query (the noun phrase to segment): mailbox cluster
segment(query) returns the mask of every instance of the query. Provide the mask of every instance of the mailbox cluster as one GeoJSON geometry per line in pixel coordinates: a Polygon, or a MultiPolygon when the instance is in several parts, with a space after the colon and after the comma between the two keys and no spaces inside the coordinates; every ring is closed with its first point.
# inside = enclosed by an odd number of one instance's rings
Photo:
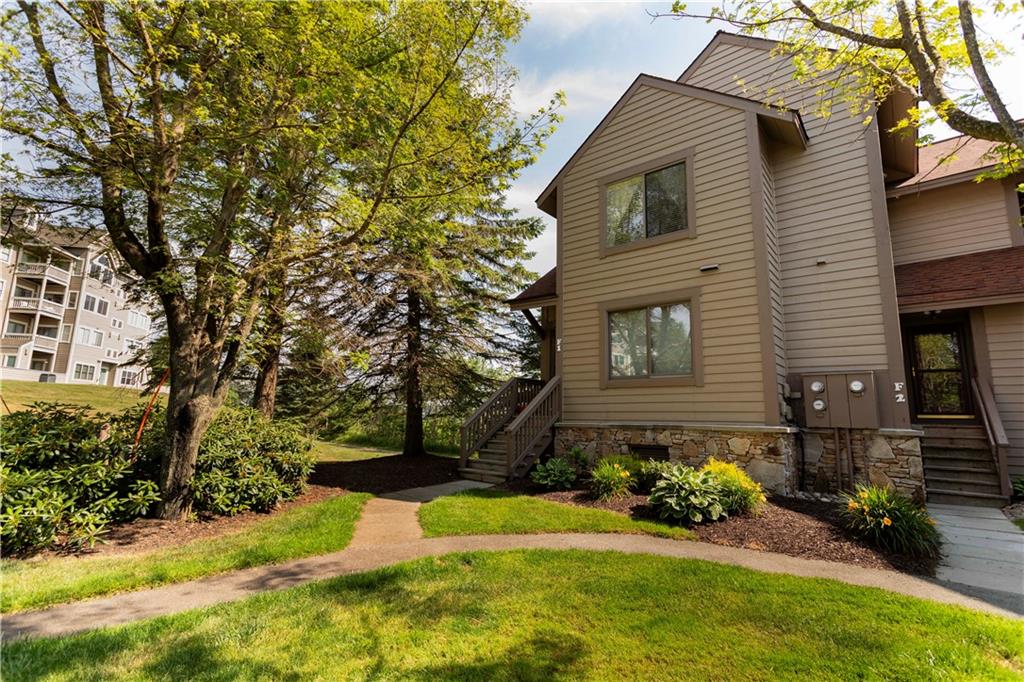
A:
{"type": "Polygon", "coordinates": [[[873,373],[869,371],[843,373],[813,374],[802,375],[802,384],[806,423],[807,428],[854,428],[875,429],[879,427],[878,400],[873,373]]]}

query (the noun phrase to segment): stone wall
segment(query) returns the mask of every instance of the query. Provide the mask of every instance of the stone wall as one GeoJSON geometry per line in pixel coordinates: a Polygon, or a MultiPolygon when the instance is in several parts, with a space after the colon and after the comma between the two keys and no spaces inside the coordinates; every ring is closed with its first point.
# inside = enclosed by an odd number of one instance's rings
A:
{"type": "MultiPolygon", "coordinates": [[[[869,483],[883,487],[888,487],[922,501],[924,497],[924,477],[919,438],[915,436],[894,436],[868,430],[851,430],[850,444],[853,455],[854,479],[856,483],[869,483]]],[[[830,429],[804,432],[804,491],[831,492],[837,489],[836,454],[835,437],[830,429]]],[[[847,443],[844,434],[840,432],[839,448],[844,458],[844,480],[848,475],[845,464],[847,443]]]]}
{"type": "MultiPolygon", "coordinates": [[[[672,427],[556,427],[555,452],[560,455],[578,446],[594,461],[610,454],[629,454],[635,445],[667,445],[670,460],[699,467],[710,457],[737,463],[769,491],[780,494],[793,494],[800,490],[801,455],[796,434],[765,431],[722,430],[672,427]]],[[[924,478],[919,439],[911,435],[896,436],[868,430],[852,430],[850,441],[853,457],[854,483],[868,483],[891,488],[921,501],[924,495],[924,478]]],[[[809,431],[803,432],[803,491],[822,493],[837,492],[835,441],[831,430],[809,431]]],[[[844,457],[844,480],[847,475],[845,462],[846,436],[841,432],[839,445],[844,457]]]]}
{"type": "Polygon", "coordinates": [[[791,494],[797,490],[797,459],[794,434],[768,431],[718,430],[671,427],[560,427],[556,429],[555,452],[560,455],[577,446],[582,448],[592,461],[611,454],[629,454],[633,445],[660,445],[668,447],[670,460],[693,466],[701,466],[710,457],[737,463],[769,491],[781,494],[791,494]]]}

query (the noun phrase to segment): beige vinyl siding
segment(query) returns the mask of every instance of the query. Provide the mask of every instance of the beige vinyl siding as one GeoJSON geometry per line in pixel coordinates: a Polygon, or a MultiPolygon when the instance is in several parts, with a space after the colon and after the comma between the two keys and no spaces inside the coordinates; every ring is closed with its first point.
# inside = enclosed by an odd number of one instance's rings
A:
{"type": "Polygon", "coordinates": [[[1024,475],[1024,303],[984,307],[984,316],[992,378],[992,386],[999,412],[1010,443],[1008,462],[1011,475],[1024,475]]]}
{"type": "Polygon", "coordinates": [[[767,50],[721,42],[685,83],[800,109],[810,140],[806,151],[774,146],[769,152],[773,175],[780,256],[787,370],[796,373],[818,370],[883,369],[888,367],[882,311],[881,276],[892,278],[892,271],[879,273],[876,228],[872,211],[867,135],[873,134],[860,117],[851,116],[845,106],[839,103],[828,120],[816,116],[814,88],[803,88],[792,79],[792,66],[786,59],[772,58],[767,50]]]}
{"type": "Polygon", "coordinates": [[[785,332],[784,307],[782,289],[782,268],[776,215],[774,173],[767,155],[767,146],[762,137],[762,147],[760,156],[764,199],[765,223],[765,238],[770,301],[772,313],[773,342],[776,372],[776,380],[780,396],[779,405],[785,405],[782,397],[787,374],[787,366],[785,350],[785,332]]]}
{"type": "Polygon", "coordinates": [[[940,188],[898,198],[889,199],[888,204],[892,246],[895,264],[918,262],[983,251],[1012,247],[1010,232],[1010,218],[1007,212],[1006,189],[999,181],[986,181],[981,183],[972,182],[940,188]]]}
{"type": "Polygon", "coordinates": [[[634,93],[565,176],[561,185],[562,311],[561,350],[565,420],[680,421],[764,423],[756,279],[751,224],[745,114],[738,110],[646,86],[634,93]],[[600,304],[618,299],[700,287],[704,383],[700,386],[600,387],[600,304]],[[697,237],[599,257],[600,181],[614,173],[694,148],[695,197],[697,237]],[[719,272],[700,274],[699,266],[717,262],[719,272]]]}

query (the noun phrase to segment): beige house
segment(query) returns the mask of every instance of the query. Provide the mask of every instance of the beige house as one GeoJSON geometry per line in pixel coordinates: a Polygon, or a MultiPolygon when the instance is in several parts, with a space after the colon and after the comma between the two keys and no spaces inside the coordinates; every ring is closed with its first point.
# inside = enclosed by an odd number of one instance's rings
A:
{"type": "Polygon", "coordinates": [[[557,453],[578,446],[594,456],[624,452],[696,463],[712,456],[737,461],[774,492],[831,491],[869,481],[929,499],[997,505],[1009,497],[1009,476],[1024,474],[1024,234],[1015,181],[973,181],[988,161],[984,142],[956,138],[918,149],[915,140],[885,133],[911,102],[900,94],[876,107],[868,122],[839,103],[828,118],[817,116],[815,89],[797,85],[788,59],[772,57],[773,42],[719,33],[677,80],[640,75],[537,199],[537,206],[557,219],[557,267],[509,303],[527,314],[542,341],[543,382],[512,380],[468,421],[463,430],[463,474],[491,481],[520,474],[552,443],[557,453]],[[781,97],[788,108],[768,108],[781,97]]]}
{"type": "Polygon", "coordinates": [[[152,332],[152,320],[145,308],[129,300],[125,280],[116,273],[110,250],[96,233],[57,231],[39,224],[31,217],[26,223],[26,237],[19,246],[4,244],[0,253],[0,309],[2,313],[2,334],[0,338],[0,379],[112,385],[140,388],[146,379],[143,368],[131,364],[131,360],[148,342],[152,332]]]}

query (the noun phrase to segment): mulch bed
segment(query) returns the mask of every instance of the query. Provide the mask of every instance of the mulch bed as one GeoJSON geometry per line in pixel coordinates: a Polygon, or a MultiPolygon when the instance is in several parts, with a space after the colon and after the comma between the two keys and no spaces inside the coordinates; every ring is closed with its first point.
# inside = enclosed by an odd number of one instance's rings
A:
{"type": "MultiPolygon", "coordinates": [[[[297,498],[280,505],[270,513],[248,512],[229,517],[204,515],[189,520],[171,521],[156,519],[138,519],[128,523],[111,526],[94,547],[79,550],[73,554],[86,556],[139,554],[203,539],[209,539],[243,530],[250,525],[289,509],[318,502],[349,492],[366,492],[378,495],[408,488],[434,485],[458,479],[458,459],[432,455],[413,457],[395,455],[350,462],[319,462],[310,477],[307,491],[297,498]]],[[[35,555],[40,558],[58,556],[58,552],[48,551],[35,555]]]]}
{"type": "MultiPolygon", "coordinates": [[[[280,505],[270,513],[246,512],[232,516],[215,516],[203,513],[192,519],[173,521],[144,518],[127,523],[111,526],[92,549],[87,547],[72,553],[82,556],[98,556],[108,554],[126,555],[146,553],[158,549],[175,546],[202,539],[209,539],[237,532],[270,516],[293,508],[314,503],[345,494],[346,490],[312,484],[301,496],[280,505]]],[[[69,553],[47,551],[37,555],[40,559],[69,553]]]]}
{"type": "MultiPolygon", "coordinates": [[[[778,553],[797,557],[846,563],[871,568],[890,569],[914,574],[933,575],[935,567],[934,562],[893,555],[865,545],[854,537],[842,526],[835,506],[824,502],[772,496],[764,505],[757,516],[735,516],[722,521],[698,525],[692,528],[700,541],[723,545],[778,553]]],[[[640,519],[656,518],[647,504],[647,496],[631,495],[607,501],[596,500],[587,490],[546,491],[528,481],[516,481],[502,486],[508,490],[557,502],[618,512],[640,519]]]]}
{"type": "Polygon", "coordinates": [[[394,455],[350,462],[319,462],[309,480],[314,485],[341,488],[355,492],[366,492],[378,495],[410,488],[436,485],[459,479],[457,458],[433,455],[411,456],[394,455]]]}

